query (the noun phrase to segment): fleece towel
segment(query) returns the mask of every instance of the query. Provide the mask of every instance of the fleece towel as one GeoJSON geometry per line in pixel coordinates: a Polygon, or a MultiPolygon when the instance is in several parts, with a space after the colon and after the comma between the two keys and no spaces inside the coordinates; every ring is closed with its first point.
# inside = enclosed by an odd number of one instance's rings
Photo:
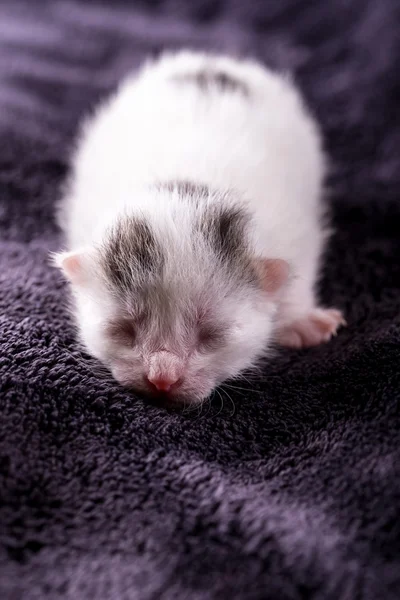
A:
{"type": "Polygon", "coordinates": [[[319,0],[242,1],[236,0],[41,1],[5,0],[0,1],[0,597],[6,600],[161,600],[257,599],[286,600],[392,600],[400,598],[400,196],[400,7],[397,0],[319,0]],[[349,326],[327,345],[305,351],[280,351],[257,375],[198,411],[170,411],[152,406],[120,388],[75,346],[66,285],[48,262],[48,253],[59,248],[62,240],[54,219],[54,208],[68,170],[68,159],[80,119],[113,90],[123,75],[160,50],[185,47],[214,49],[257,58],[273,68],[292,72],[322,126],[332,164],[326,201],[331,205],[335,233],[324,258],[320,289],[321,301],[344,309],[349,326]]]}

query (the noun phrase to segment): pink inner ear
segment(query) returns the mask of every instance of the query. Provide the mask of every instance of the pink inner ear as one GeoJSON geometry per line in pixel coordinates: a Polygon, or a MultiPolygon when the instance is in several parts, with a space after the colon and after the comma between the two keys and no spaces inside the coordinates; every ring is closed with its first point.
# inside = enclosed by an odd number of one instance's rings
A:
{"type": "Polygon", "coordinates": [[[289,277],[290,269],[289,265],[285,260],[279,259],[259,259],[256,261],[257,265],[257,269],[259,273],[262,286],[264,290],[270,294],[276,294],[286,283],[289,277]]]}
{"type": "Polygon", "coordinates": [[[66,276],[72,283],[77,284],[82,283],[84,278],[84,274],[82,262],[82,257],[80,253],[65,253],[57,255],[56,260],[57,265],[61,268],[66,276]]]}

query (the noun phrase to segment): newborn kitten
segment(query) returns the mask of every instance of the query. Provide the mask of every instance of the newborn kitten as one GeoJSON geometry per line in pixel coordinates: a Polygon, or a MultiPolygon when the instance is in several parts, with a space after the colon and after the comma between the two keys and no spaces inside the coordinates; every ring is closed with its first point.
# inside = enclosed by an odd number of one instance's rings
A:
{"type": "Polygon", "coordinates": [[[90,353],[104,363],[121,384],[144,393],[165,394],[169,400],[200,402],[221,382],[252,366],[274,340],[290,347],[306,347],[327,341],[344,320],[339,310],[318,308],[314,290],[320,257],[327,234],[322,224],[321,195],[325,166],[318,128],[290,81],[253,62],[191,52],[166,55],[127,79],[84,126],[73,162],[72,176],[59,215],[69,251],[56,255],[56,262],[72,285],[81,339],[90,353]]]}

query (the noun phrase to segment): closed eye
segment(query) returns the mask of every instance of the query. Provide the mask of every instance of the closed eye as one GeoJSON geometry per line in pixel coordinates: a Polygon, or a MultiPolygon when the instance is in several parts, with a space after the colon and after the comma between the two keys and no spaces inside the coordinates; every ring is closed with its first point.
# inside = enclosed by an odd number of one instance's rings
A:
{"type": "Polygon", "coordinates": [[[121,319],[121,320],[110,322],[107,327],[107,334],[112,341],[119,344],[126,346],[130,346],[134,343],[136,336],[136,330],[134,325],[132,321],[127,319],[121,319]]]}
{"type": "Polygon", "coordinates": [[[204,350],[215,350],[219,348],[224,344],[226,337],[226,331],[211,325],[207,326],[202,325],[198,332],[198,343],[200,348],[204,350]]]}

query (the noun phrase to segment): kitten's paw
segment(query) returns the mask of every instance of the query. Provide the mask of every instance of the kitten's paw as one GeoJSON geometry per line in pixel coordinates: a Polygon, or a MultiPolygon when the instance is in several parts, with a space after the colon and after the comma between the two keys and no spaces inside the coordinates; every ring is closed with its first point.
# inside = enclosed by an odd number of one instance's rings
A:
{"type": "Polygon", "coordinates": [[[336,335],[340,326],[345,326],[346,322],[340,310],[332,309],[327,309],[315,308],[306,315],[279,329],[277,333],[277,340],[280,345],[293,348],[302,348],[316,346],[324,342],[329,341],[332,336],[336,335]]]}

